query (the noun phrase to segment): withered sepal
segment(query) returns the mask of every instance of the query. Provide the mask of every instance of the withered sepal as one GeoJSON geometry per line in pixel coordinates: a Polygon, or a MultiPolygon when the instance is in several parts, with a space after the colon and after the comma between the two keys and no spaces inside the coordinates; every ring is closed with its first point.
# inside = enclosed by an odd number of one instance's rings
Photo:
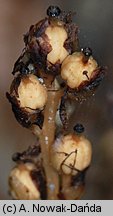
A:
{"type": "Polygon", "coordinates": [[[32,145],[28,147],[28,149],[22,152],[17,152],[12,155],[12,160],[17,163],[28,163],[26,162],[37,163],[37,161],[39,165],[39,162],[41,158],[40,159],[41,149],[39,142],[37,145],[32,145]]]}
{"type": "Polygon", "coordinates": [[[41,199],[42,200],[46,200],[47,198],[47,188],[45,175],[43,169],[39,169],[35,170],[32,170],[30,176],[31,174],[31,177],[33,181],[37,188],[38,190],[39,188],[41,199]]]}
{"type": "Polygon", "coordinates": [[[17,73],[24,75],[31,74],[36,74],[36,69],[32,59],[31,58],[30,54],[25,48],[22,52],[22,53],[16,61],[13,68],[12,74],[15,75],[17,73]]]}
{"type": "Polygon", "coordinates": [[[65,96],[66,95],[62,96],[59,108],[59,113],[60,119],[62,123],[64,130],[67,130],[68,126],[68,116],[66,108],[66,100],[65,96]]]}

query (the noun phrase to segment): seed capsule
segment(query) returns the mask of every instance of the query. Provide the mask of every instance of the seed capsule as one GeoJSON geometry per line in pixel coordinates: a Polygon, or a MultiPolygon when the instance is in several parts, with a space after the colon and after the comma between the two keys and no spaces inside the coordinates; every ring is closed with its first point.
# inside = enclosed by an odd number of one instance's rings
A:
{"type": "Polygon", "coordinates": [[[97,62],[92,58],[94,57],[90,56],[87,62],[87,63],[83,61],[84,57],[83,53],[81,52],[76,52],[71,55],[70,55],[64,60],[62,65],[61,72],[62,79],[64,79],[67,83],[67,84],[70,88],[75,89],[79,88],[80,86],[81,85],[86,82],[89,82],[92,77],[94,76],[94,72],[97,68],[98,67],[97,62]],[[84,73],[84,71],[87,71],[87,73],[84,73]]]}
{"type": "Polygon", "coordinates": [[[52,147],[51,158],[53,167],[58,171],[68,175],[71,174],[71,175],[75,175],[79,172],[83,171],[85,169],[90,165],[92,153],[92,149],[91,144],[88,139],[87,139],[83,136],[73,135],[75,134],[68,134],[70,135],[63,136],[59,138],[58,137],[52,147]]]}
{"type": "Polygon", "coordinates": [[[19,95],[18,99],[20,102],[20,106],[24,108],[28,108],[32,110],[40,109],[43,108],[46,103],[47,99],[47,93],[46,88],[42,85],[41,85],[36,76],[32,75],[30,75],[22,78],[19,86],[18,87],[18,97],[19,95]]]}
{"type": "Polygon", "coordinates": [[[19,200],[39,200],[40,198],[40,192],[38,188],[36,186],[33,180],[32,181],[31,172],[34,170],[36,170],[36,168],[33,164],[29,163],[25,163],[27,164],[20,164],[15,167],[11,172],[9,178],[9,186],[10,192],[13,198],[19,200]]]}
{"type": "Polygon", "coordinates": [[[20,124],[21,124],[25,127],[29,127],[34,123],[38,124],[41,129],[43,122],[44,119],[41,112],[44,108],[45,105],[47,101],[47,91],[44,85],[43,86],[35,75],[29,74],[31,75],[21,76],[20,75],[15,78],[11,86],[10,93],[11,94],[7,93],[7,97],[11,103],[12,105],[12,109],[14,113],[16,118],[20,124]],[[41,119],[41,121],[38,120],[41,119]]]}

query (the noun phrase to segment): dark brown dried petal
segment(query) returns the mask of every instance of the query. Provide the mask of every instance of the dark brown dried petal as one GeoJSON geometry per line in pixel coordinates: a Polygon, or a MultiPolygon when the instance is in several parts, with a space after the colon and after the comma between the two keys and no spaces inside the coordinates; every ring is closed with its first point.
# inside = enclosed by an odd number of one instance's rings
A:
{"type": "Polygon", "coordinates": [[[64,95],[61,99],[59,110],[59,113],[60,117],[64,130],[67,130],[68,126],[68,117],[66,109],[66,100],[64,95]]]}
{"type": "Polygon", "coordinates": [[[45,31],[46,29],[49,25],[48,19],[46,17],[45,19],[40,21],[40,22],[35,25],[30,27],[29,31],[26,35],[27,39],[27,43],[25,44],[27,49],[30,54],[30,56],[33,62],[40,68],[42,68],[44,66],[45,69],[46,65],[46,59],[47,55],[51,50],[51,46],[49,44],[47,36],[45,35],[45,31]]]}
{"type": "Polygon", "coordinates": [[[37,161],[38,159],[39,154],[40,156],[41,150],[39,143],[38,144],[38,145],[29,146],[27,150],[22,152],[23,153],[17,152],[12,155],[12,160],[17,163],[21,163],[24,162],[22,163],[31,162],[35,162],[35,158],[37,161]]]}
{"type": "Polygon", "coordinates": [[[44,171],[43,171],[39,169],[40,170],[35,170],[31,171],[30,176],[31,174],[31,177],[35,184],[37,188],[40,192],[40,195],[42,200],[46,200],[47,198],[47,191],[46,182],[45,178],[44,171]]]}
{"type": "Polygon", "coordinates": [[[61,12],[58,18],[59,20],[67,24],[68,23],[72,23],[73,15],[74,17],[76,13],[74,12],[68,11],[70,12],[62,11],[61,12]]]}
{"type": "Polygon", "coordinates": [[[33,73],[31,74],[36,74],[35,66],[30,56],[30,53],[24,49],[24,50],[20,56],[15,63],[13,69],[12,73],[14,76],[16,72],[17,73],[18,71],[18,73],[24,75],[29,74],[33,73]],[[30,71],[29,66],[30,65],[32,65],[32,69],[30,71]]]}
{"type": "Polygon", "coordinates": [[[68,54],[71,54],[76,51],[79,51],[79,47],[78,32],[78,27],[75,25],[77,24],[71,23],[67,24],[66,23],[65,27],[68,37],[64,44],[65,49],[70,53],[68,54]]]}

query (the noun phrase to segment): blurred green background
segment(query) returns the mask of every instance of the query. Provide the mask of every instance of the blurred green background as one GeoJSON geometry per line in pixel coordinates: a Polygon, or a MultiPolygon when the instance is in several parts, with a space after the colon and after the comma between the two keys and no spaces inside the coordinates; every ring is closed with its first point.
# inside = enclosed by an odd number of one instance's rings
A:
{"type": "Polygon", "coordinates": [[[59,5],[62,9],[76,11],[75,21],[79,27],[79,35],[81,48],[83,46],[90,46],[93,50],[94,55],[100,65],[108,65],[108,74],[97,91],[94,97],[81,104],[75,104],[75,111],[71,123],[72,126],[77,122],[83,123],[86,129],[85,133],[92,142],[93,146],[93,157],[92,164],[87,174],[86,181],[86,191],[82,199],[113,199],[113,0],[107,0],[100,1],[96,0],[71,0],[59,1],[31,0],[0,0],[0,199],[12,199],[8,194],[8,186],[7,181],[10,170],[14,165],[11,159],[11,155],[15,152],[24,150],[30,145],[36,142],[36,138],[26,129],[20,126],[15,119],[10,106],[5,96],[6,91],[8,91],[13,77],[11,73],[14,63],[20,54],[24,46],[22,35],[27,32],[30,25],[35,23],[46,15],[46,10],[49,5],[59,5]]]}

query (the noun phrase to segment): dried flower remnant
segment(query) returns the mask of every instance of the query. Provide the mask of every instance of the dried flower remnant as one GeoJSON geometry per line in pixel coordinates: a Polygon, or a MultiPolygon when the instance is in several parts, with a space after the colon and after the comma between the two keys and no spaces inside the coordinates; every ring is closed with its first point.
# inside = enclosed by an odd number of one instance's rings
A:
{"type": "Polygon", "coordinates": [[[26,51],[28,50],[24,49],[22,53],[17,60],[14,65],[12,73],[14,75],[17,73],[24,75],[31,74],[36,74],[36,71],[35,66],[30,56],[30,53],[26,51]]]}
{"type": "Polygon", "coordinates": [[[64,130],[67,130],[68,126],[68,120],[69,118],[67,114],[66,107],[66,101],[65,94],[61,99],[59,110],[59,114],[61,121],[63,125],[64,130]]]}
{"type": "Polygon", "coordinates": [[[61,72],[60,71],[61,64],[66,57],[73,52],[74,49],[78,46],[77,33],[78,28],[73,22],[72,24],[72,20],[73,19],[67,18],[71,16],[71,14],[67,14],[62,11],[57,7],[53,6],[50,6],[47,11],[47,13],[48,17],[42,20],[38,23],[35,25],[31,26],[29,31],[25,36],[25,43],[27,52],[30,53],[31,58],[34,63],[38,67],[42,69],[46,72],[49,72],[55,75],[61,72]]]}
{"type": "Polygon", "coordinates": [[[32,163],[36,163],[34,164],[39,163],[37,164],[41,163],[41,149],[39,143],[36,144],[38,145],[35,145],[29,146],[27,150],[20,153],[21,152],[17,152],[12,155],[12,160],[17,163],[28,163],[26,162],[32,163]]]}

